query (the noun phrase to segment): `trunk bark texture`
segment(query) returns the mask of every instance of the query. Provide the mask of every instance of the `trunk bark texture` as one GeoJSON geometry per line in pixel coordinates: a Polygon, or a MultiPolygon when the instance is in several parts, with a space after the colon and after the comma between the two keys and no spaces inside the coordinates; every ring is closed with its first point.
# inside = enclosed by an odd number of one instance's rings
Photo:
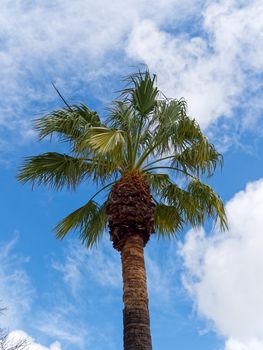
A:
{"type": "Polygon", "coordinates": [[[124,297],[123,295],[124,307],[123,313],[124,331],[124,350],[152,350],[151,340],[146,277],[144,258],[144,248],[153,232],[154,226],[154,206],[150,192],[149,186],[144,176],[138,172],[134,171],[124,175],[113,187],[109,199],[107,206],[107,213],[109,221],[109,225],[110,237],[113,243],[113,247],[121,253],[122,263],[123,285],[124,297]]]}
{"type": "Polygon", "coordinates": [[[151,350],[152,346],[150,330],[150,322],[148,304],[148,297],[146,279],[146,274],[144,260],[144,242],[142,237],[139,235],[132,235],[128,237],[121,251],[123,283],[123,296],[124,308],[123,312],[124,334],[124,350],[151,350]]]}

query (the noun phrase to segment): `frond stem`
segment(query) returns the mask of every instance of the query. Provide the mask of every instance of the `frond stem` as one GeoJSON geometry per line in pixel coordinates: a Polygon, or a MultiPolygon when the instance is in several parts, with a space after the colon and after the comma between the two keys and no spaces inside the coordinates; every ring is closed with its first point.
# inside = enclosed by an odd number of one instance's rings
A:
{"type": "Polygon", "coordinates": [[[133,161],[133,165],[135,165],[137,153],[139,148],[139,144],[142,128],[143,124],[143,120],[144,116],[141,116],[138,132],[137,138],[134,149],[133,161]]]}
{"type": "Polygon", "coordinates": [[[71,112],[74,112],[70,106],[64,98],[58,89],[53,82],[51,82],[53,87],[58,94],[59,96],[67,107],[68,107],[71,112]]]}
{"type": "Polygon", "coordinates": [[[143,153],[140,159],[139,159],[136,165],[136,169],[140,169],[139,168],[143,163],[145,159],[149,156],[149,153],[150,155],[156,146],[157,148],[157,145],[155,145],[151,147],[143,153]]]}
{"type": "Polygon", "coordinates": [[[154,164],[167,159],[173,158],[176,156],[166,156],[168,157],[161,158],[149,163],[144,167],[141,169],[143,169],[149,166],[150,165],[154,164]]]}
{"type": "Polygon", "coordinates": [[[110,183],[103,187],[92,196],[89,200],[90,202],[92,200],[100,193],[105,189],[111,186],[117,182],[115,181],[111,183],[110,183]]]}
{"type": "Polygon", "coordinates": [[[132,141],[130,133],[127,133],[128,142],[127,143],[127,151],[128,155],[127,159],[129,164],[130,163],[131,168],[133,164],[132,165],[134,157],[133,152],[132,141]]]}
{"type": "Polygon", "coordinates": [[[147,172],[152,170],[161,169],[166,169],[175,170],[181,172],[185,175],[190,177],[196,180],[198,180],[198,178],[197,178],[191,174],[186,171],[182,170],[179,168],[175,167],[163,166],[158,166],[160,167],[144,168],[144,170],[142,171],[147,172]]]}

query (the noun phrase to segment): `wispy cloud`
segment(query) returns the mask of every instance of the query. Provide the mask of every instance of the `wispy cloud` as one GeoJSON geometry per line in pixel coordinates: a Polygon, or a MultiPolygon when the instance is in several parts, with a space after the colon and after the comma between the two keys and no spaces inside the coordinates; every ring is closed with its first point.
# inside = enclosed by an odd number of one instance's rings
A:
{"type": "Polygon", "coordinates": [[[15,248],[18,238],[18,234],[15,238],[8,242],[1,242],[0,247],[0,297],[1,305],[7,308],[3,316],[0,320],[0,326],[5,327],[9,327],[12,329],[21,326],[23,320],[31,308],[34,293],[34,289],[32,285],[28,274],[25,268],[25,264],[29,261],[29,258],[21,256],[15,253],[15,248]]]}
{"type": "Polygon", "coordinates": [[[54,269],[62,273],[63,279],[66,284],[71,290],[74,295],[87,285],[88,281],[94,282],[103,287],[109,288],[107,287],[121,288],[121,266],[119,254],[112,248],[109,242],[102,241],[99,246],[90,250],[83,246],[77,241],[72,241],[65,251],[65,261],[53,261],[52,265],[54,269]]]}
{"type": "Polygon", "coordinates": [[[168,242],[170,243],[169,247],[165,245],[162,245],[162,249],[166,251],[165,260],[163,254],[163,250],[161,255],[160,251],[160,247],[162,242],[152,240],[146,249],[145,258],[147,274],[147,280],[149,295],[150,304],[156,308],[156,309],[161,308],[164,310],[166,306],[171,309],[173,305],[175,299],[175,295],[178,295],[179,291],[177,283],[178,281],[178,272],[179,272],[177,263],[178,259],[176,246],[176,242],[168,242]]]}
{"type": "MultiPolygon", "coordinates": [[[[14,343],[20,339],[27,339],[29,344],[28,350],[60,350],[61,346],[57,341],[53,342],[49,347],[45,347],[34,340],[26,331],[34,334],[37,327],[51,339],[58,339],[70,344],[77,344],[80,348],[83,344],[83,340],[87,330],[83,327],[81,334],[79,332],[81,328],[76,322],[73,324],[70,319],[74,312],[74,308],[68,304],[62,305],[62,299],[59,305],[49,314],[47,310],[51,304],[45,304],[45,306],[35,304],[37,292],[32,283],[29,273],[26,268],[31,258],[16,252],[18,245],[19,236],[17,232],[14,238],[8,242],[0,242],[0,297],[1,307],[7,307],[0,319],[0,328],[9,329],[10,333],[8,337],[9,341],[14,343]]],[[[53,293],[53,298],[57,298],[57,293],[53,293]]],[[[49,285],[46,289],[49,290],[49,285]]]]}
{"type": "Polygon", "coordinates": [[[35,329],[43,333],[50,338],[57,339],[62,342],[65,346],[67,348],[74,346],[80,349],[83,349],[89,347],[92,337],[89,332],[87,324],[83,324],[83,322],[78,320],[76,316],[76,308],[72,305],[71,305],[68,300],[64,303],[60,301],[59,305],[53,307],[49,307],[45,311],[44,309],[40,312],[39,317],[35,322],[35,329]]]}

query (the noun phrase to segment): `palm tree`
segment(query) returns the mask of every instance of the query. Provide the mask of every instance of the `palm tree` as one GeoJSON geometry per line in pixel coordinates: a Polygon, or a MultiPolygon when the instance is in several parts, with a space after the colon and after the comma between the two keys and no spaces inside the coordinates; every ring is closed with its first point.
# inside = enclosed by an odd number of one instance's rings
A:
{"type": "Polygon", "coordinates": [[[213,175],[218,165],[222,165],[222,157],[203,134],[197,122],[187,116],[186,102],[182,99],[168,99],[157,89],[155,76],[146,71],[134,74],[126,78],[126,87],[122,90],[118,99],[114,101],[109,109],[107,121],[101,120],[97,113],[91,110],[84,104],[70,106],[66,102],[66,107],[55,111],[46,116],[36,119],[35,126],[41,140],[56,133],[60,141],[69,144],[70,154],[50,152],[26,158],[19,172],[18,178],[22,183],[30,182],[36,185],[46,185],[58,190],[66,188],[75,190],[81,182],[92,179],[98,187],[98,191],[82,206],[61,221],[55,228],[56,237],[62,239],[71,230],[78,230],[80,239],[85,246],[91,247],[102,238],[108,222],[110,237],[114,248],[120,252],[122,264],[124,313],[124,350],[148,350],[152,348],[151,341],[145,266],[144,261],[144,248],[153,232],[163,239],[175,236],[185,225],[200,226],[208,217],[218,221],[222,229],[226,229],[226,218],[223,204],[219,196],[202,179],[213,175]],[[106,190],[106,199],[104,203],[95,202],[96,195],[106,190]]]}

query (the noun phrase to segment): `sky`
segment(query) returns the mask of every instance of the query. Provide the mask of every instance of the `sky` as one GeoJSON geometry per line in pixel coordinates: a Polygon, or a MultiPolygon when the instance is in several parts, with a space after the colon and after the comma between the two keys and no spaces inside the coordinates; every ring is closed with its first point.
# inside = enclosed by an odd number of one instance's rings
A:
{"type": "Polygon", "coordinates": [[[223,233],[206,225],[195,230],[188,227],[178,239],[162,242],[153,235],[145,250],[150,306],[153,348],[160,350],[263,350],[263,153],[263,125],[262,121],[263,89],[263,4],[261,0],[161,0],[157,1],[141,0],[96,0],[52,0],[0,0],[0,178],[1,188],[0,211],[1,222],[0,245],[0,303],[8,309],[0,318],[0,327],[8,328],[12,339],[27,338],[30,342],[29,350],[116,350],[122,348],[122,289],[120,257],[110,244],[107,233],[98,247],[88,250],[79,243],[76,235],[72,234],[62,241],[56,241],[52,230],[59,220],[88,200],[96,189],[90,184],[83,184],[77,192],[55,192],[46,188],[33,188],[16,183],[15,175],[23,157],[52,150],[65,152],[63,146],[46,141],[39,143],[32,127],[32,120],[62,106],[62,102],[50,83],[55,83],[69,103],[85,103],[105,118],[108,105],[122,86],[122,77],[145,65],[158,76],[158,86],[167,96],[177,98],[184,97],[188,104],[188,113],[199,122],[204,132],[224,156],[224,167],[209,182],[225,201],[230,231],[223,233]]]}

